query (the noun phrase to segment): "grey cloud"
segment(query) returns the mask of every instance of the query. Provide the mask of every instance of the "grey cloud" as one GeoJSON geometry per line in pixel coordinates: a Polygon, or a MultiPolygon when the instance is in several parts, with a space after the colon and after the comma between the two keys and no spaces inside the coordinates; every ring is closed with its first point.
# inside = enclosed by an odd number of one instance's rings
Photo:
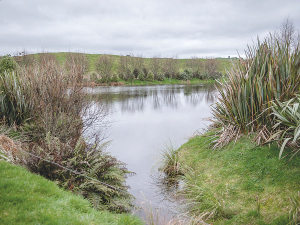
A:
{"type": "Polygon", "coordinates": [[[296,27],[300,27],[300,16],[298,12],[300,2],[296,0],[283,1],[279,0],[269,1],[260,1],[256,0],[248,1],[232,0],[228,1],[188,0],[146,0],[142,1],[134,0],[114,0],[110,1],[92,0],[83,1],[75,0],[57,0],[47,1],[29,0],[25,1],[17,0],[0,0],[0,54],[12,53],[23,48],[33,52],[43,49],[47,51],[68,51],[70,46],[71,51],[79,50],[89,53],[101,53],[122,54],[135,53],[150,57],[155,54],[166,56],[177,55],[182,58],[195,55],[202,57],[209,56],[224,57],[237,55],[237,49],[240,53],[258,36],[263,37],[276,28],[287,16],[294,21],[296,27]]]}

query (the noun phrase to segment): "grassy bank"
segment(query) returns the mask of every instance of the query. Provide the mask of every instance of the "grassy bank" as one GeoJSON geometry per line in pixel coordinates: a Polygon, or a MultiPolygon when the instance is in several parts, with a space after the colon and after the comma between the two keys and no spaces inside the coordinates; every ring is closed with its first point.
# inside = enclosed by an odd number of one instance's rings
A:
{"type": "Polygon", "coordinates": [[[125,85],[143,86],[144,85],[163,85],[170,84],[168,85],[181,84],[194,84],[209,83],[213,83],[217,81],[210,79],[203,80],[195,78],[192,79],[188,81],[184,81],[175,79],[164,79],[164,81],[153,81],[151,82],[147,81],[133,80],[133,82],[127,81],[122,81],[120,82],[124,82],[125,85]]]}
{"type": "Polygon", "coordinates": [[[203,80],[195,78],[192,79],[188,81],[184,81],[175,79],[164,79],[164,81],[141,81],[139,80],[127,81],[120,79],[119,78],[118,82],[104,83],[97,83],[91,82],[86,86],[124,86],[122,85],[129,86],[138,86],[157,85],[184,85],[207,84],[212,84],[216,82],[216,80],[210,79],[203,80]]]}
{"type": "Polygon", "coordinates": [[[31,173],[22,167],[10,164],[8,162],[0,161],[0,203],[0,224],[135,224],[142,224],[141,220],[126,214],[115,214],[105,211],[97,211],[92,208],[88,200],[84,199],[58,187],[56,184],[40,176],[31,173]]]}
{"type": "MultiPolygon", "coordinates": [[[[84,53],[87,58],[89,62],[89,67],[88,71],[91,72],[91,71],[95,71],[97,62],[100,56],[103,56],[103,54],[88,54],[84,53]]],[[[231,65],[231,60],[235,59],[221,58],[216,59],[219,61],[220,65],[220,71],[225,74],[225,70],[229,68],[231,65]]],[[[65,62],[67,58],[67,52],[60,52],[58,53],[53,53],[61,64],[65,63],[65,62]]],[[[113,67],[113,71],[117,73],[118,63],[120,56],[118,55],[111,55],[112,58],[114,62],[113,67]]],[[[193,59],[177,59],[179,63],[179,69],[184,69],[186,64],[193,59]]],[[[150,64],[151,58],[144,58],[145,60],[145,64],[148,65],[150,64]]],[[[164,59],[165,58],[161,58],[158,60],[163,61],[164,59]]],[[[36,59],[37,58],[39,54],[35,54],[36,59]]],[[[204,59],[200,59],[204,62],[206,60],[204,59]]]]}
{"type": "Polygon", "coordinates": [[[190,213],[198,216],[206,214],[207,221],[217,224],[289,224],[289,216],[296,215],[299,205],[299,197],[296,193],[299,191],[300,183],[299,179],[300,173],[300,163],[299,156],[295,156],[288,164],[286,159],[279,160],[278,157],[279,148],[275,145],[253,148],[257,145],[245,137],[238,140],[235,145],[233,141],[221,150],[213,150],[208,146],[210,142],[210,137],[204,136],[195,137],[190,140],[180,148],[179,153],[180,162],[184,169],[185,173],[184,179],[186,183],[186,188],[184,193],[191,204],[189,209],[190,213]]]}

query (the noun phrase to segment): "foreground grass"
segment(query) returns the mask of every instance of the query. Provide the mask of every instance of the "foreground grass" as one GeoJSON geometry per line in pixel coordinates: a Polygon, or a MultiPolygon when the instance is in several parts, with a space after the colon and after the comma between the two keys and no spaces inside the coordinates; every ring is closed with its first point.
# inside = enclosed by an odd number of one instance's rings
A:
{"type": "Polygon", "coordinates": [[[77,196],[60,188],[54,183],[40,176],[31,173],[22,167],[13,165],[0,160],[0,224],[119,224],[128,224],[137,225],[142,223],[139,219],[126,214],[115,214],[104,211],[97,211],[93,209],[88,201],[79,196],[77,196]]]}
{"type": "Polygon", "coordinates": [[[213,220],[215,224],[289,224],[289,214],[292,204],[290,198],[293,198],[300,189],[300,157],[295,157],[287,164],[288,159],[278,160],[278,154],[279,150],[277,146],[254,148],[256,144],[251,142],[248,138],[241,138],[236,144],[232,143],[220,150],[212,151],[208,146],[210,142],[210,137],[206,136],[195,137],[190,140],[180,148],[179,153],[181,164],[190,168],[185,179],[187,186],[186,193],[188,199],[195,200],[191,211],[197,215],[201,213],[202,206],[208,206],[216,203],[218,210],[222,211],[220,215],[213,220]],[[212,196],[212,199],[205,199],[205,196],[212,196]],[[199,198],[199,196],[204,196],[204,198],[199,198]]]}

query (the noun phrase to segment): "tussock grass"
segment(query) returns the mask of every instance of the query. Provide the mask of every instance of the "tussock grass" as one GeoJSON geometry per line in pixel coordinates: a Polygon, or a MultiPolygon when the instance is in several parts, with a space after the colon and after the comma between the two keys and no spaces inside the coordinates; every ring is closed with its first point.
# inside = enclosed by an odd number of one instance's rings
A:
{"type": "Polygon", "coordinates": [[[160,155],[157,162],[158,170],[164,173],[168,179],[177,177],[178,175],[182,175],[182,169],[180,163],[178,152],[178,149],[174,148],[170,142],[169,146],[168,144],[165,144],[165,147],[160,151],[160,155]]]}
{"type": "Polygon", "coordinates": [[[0,196],[0,223],[3,224],[111,224],[120,225],[127,224],[138,225],[143,224],[140,220],[135,217],[130,216],[126,214],[115,214],[104,211],[97,211],[93,209],[88,201],[79,196],[77,196],[60,188],[54,183],[40,176],[30,173],[20,166],[16,166],[0,160],[0,187],[1,191],[0,196]]]}

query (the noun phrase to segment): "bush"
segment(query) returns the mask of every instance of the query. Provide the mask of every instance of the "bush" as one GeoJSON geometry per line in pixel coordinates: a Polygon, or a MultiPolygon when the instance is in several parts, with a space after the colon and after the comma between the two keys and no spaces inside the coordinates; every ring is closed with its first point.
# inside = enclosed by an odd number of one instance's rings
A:
{"type": "Polygon", "coordinates": [[[110,82],[112,78],[110,74],[101,74],[100,81],[102,83],[106,83],[110,82]]]}
{"type": "Polygon", "coordinates": [[[167,71],[164,75],[166,78],[172,78],[172,74],[171,73],[167,71]]]}
{"type": "MultiPolygon", "coordinates": [[[[240,59],[235,62],[235,66],[227,73],[228,79],[226,83],[220,83],[218,90],[219,101],[213,106],[213,115],[216,120],[216,124],[224,128],[219,140],[224,139],[224,141],[229,133],[233,133],[228,128],[234,128],[236,135],[245,134],[262,129],[265,126],[269,131],[273,124],[273,118],[270,107],[273,100],[285,101],[293,97],[299,91],[300,85],[299,66],[300,68],[300,52],[298,47],[294,52],[289,51],[290,47],[290,42],[281,43],[275,40],[270,36],[262,42],[258,41],[257,45],[250,47],[246,54],[247,60],[240,59]]],[[[234,139],[236,136],[232,136],[234,139]]]]}
{"type": "Polygon", "coordinates": [[[210,75],[210,78],[214,80],[222,78],[222,73],[218,72],[214,72],[214,73],[210,75]]]}
{"type": "MultiPolygon", "coordinates": [[[[102,122],[107,112],[102,106],[91,107],[92,101],[90,101],[82,90],[82,85],[78,83],[78,75],[82,75],[76,68],[83,68],[71,64],[67,72],[56,62],[52,60],[44,60],[32,67],[22,67],[18,74],[13,72],[9,73],[5,72],[0,78],[0,86],[2,90],[0,113],[7,123],[21,125],[17,128],[25,133],[29,144],[21,144],[31,153],[64,166],[73,170],[122,189],[124,192],[102,185],[81,175],[71,173],[67,170],[26,154],[19,163],[26,166],[30,170],[57,182],[62,186],[89,199],[95,208],[120,212],[129,211],[130,206],[129,202],[132,198],[125,183],[125,177],[129,173],[122,163],[104,152],[108,142],[101,145],[97,141],[88,145],[82,138],[84,127],[88,127],[93,121],[102,122]],[[93,113],[90,108],[97,108],[93,113]]],[[[98,128],[98,132],[104,131],[98,128]]]]}
{"type": "Polygon", "coordinates": [[[4,96],[0,111],[3,118],[10,124],[14,123],[18,125],[22,124],[26,121],[27,124],[24,129],[28,132],[28,136],[36,140],[40,138],[43,139],[48,131],[52,132],[63,141],[71,136],[75,137],[79,137],[81,130],[85,123],[89,123],[87,116],[84,121],[80,117],[88,110],[91,103],[87,100],[85,95],[82,91],[82,86],[78,82],[78,73],[69,71],[66,74],[64,69],[57,63],[53,61],[49,61],[42,64],[36,64],[32,67],[22,67],[18,73],[5,73],[0,80],[4,96]]]}
{"type": "Polygon", "coordinates": [[[182,72],[180,73],[178,79],[181,80],[191,80],[193,78],[193,74],[191,69],[189,68],[186,69],[182,72]]]}
{"type": "Polygon", "coordinates": [[[0,74],[3,74],[5,71],[8,72],[8,73],[13,71],[17,69],[17,64],[15,60],[9,55],[5,56],[0,60],[0,74]]]}
{"type": "Polygon", "coordinates": [[[138,79],[141,81],[145,81],[145,76],[143,72],[140,72],[138,76],[138,79]]]}
{"type": "Polygon", "coordinates": [[[76,174],[56,165],[29,155],[25,155],[23,162],[30,171],[41,175],[50,180],[56,181],[61,186],[75,193],[80,194],[91,201],[94,208],[101,210],[105,209],[116,212],[129,212],[131,208],[130,202],[133,197],[127,192],[128,188],[125,183],[126,175],[130,172],[125,168],[125,164],[117,160],[108,154],[104,152],[108,143],[88,145],[82,138],[79,138],[75,145],[72,144],[73,140],[71,139],[64,143],[57,138],[52,136],[49,131],[46,137],[39,145],[32,143],[28,145],[26,150],[31,153],[40,157],[68,168],[72,170],[121,189],[122,191],[109,187],[94,180],[89,179],[82,175],[76,174]]]}
{"type": "Polygon", "coordinates": [[[155,80],[160,81],[164,81],[165,78],[163,73],[157,73],[155,76],[155,80]]]}
{"type": "Polygon", "coordinates": [[[127,69],[126,72],[126,79],[124,80],[129,81],[133,82],[131,81],[133,81],[135,77],[133,73],[132,73],[130,69],[127,69]]]}
{"type": "Polygon", "coordinates": [[[101,78],[101,82],[105,83],[109,82],[112,76],[112,69],[114,61],[113,60],[112,56],[108,55],[103,55],[101,56],[100,56],[96,64],[96,71],[100,74],[101,78]]]}
{"type": "Polygon", "coordinates": [[[113,82],[118,82],[119,78],[118,74],[116,73],[114,73],[110,81],[113,82]]]}
{"type": "Polygon", "coordinates": [[[145,76],[146,78],[149,72],[149,70],[145,67],[143,68],[143,72],[145,76]]]}
{"type": "Polygon", "coordinates": [[[273,104],[272,109],[273,113],[271,113],[275,116],[276,124],[272,127],[277,132],[268,140],[270,141],[275,140],[282,144],[281,149],[279,154],[279,158],[281,158],[285,147],[287,146],[293,148],[294,152],[293,156],[299,153],[300,137],[300,95],[296,95],[296,97],[289,100],[285,102],[281,102],[277,100],[271,104],[273,104]]]}
{"type": "Polygon", "coordinates": [[[95,71],[93,71],[89,74],[90,76],[90,81],[97,82],[99,80],[98,75],[95,71]]]}
{"type": "Polygon", "coordinates": [[[205,58],[204,67],[204,71],[207,75],[208,78],[212,78],[213,80],[213,78],[218,72],[219,64],[220,64],[218,60],[216,59],[211,58],[207,58],[206,60],[205,58]]]}
{"type": "Polygon", "coordinates": [[[146,80],[151,82],[154,81],[154,75],[152,71],[150,70],[146,78],[146,80]]]}
{"type": "MultiPolygon", "coordinates": [[[[70,76],[76,77],[76,82],[81,83],[83,80],[83,76],[86,72],[87,73],[89,65],[88,59],[86,58],[85,54],[81,53],[67,53],[66,60],[64,66],[68,74],[70,74],[70,76]]],[[[50,60],[48,60],[44,62],[47,64],[52,61],[50,60]]],[[[53,63],[56,64],[58,63],[53,63]]]]}
{"type": "Polygon", "coordinates": [[[140,72],[139,69],[135,68],[133,72],[134,78],[137,79],[139,75],[140,72]]]}

